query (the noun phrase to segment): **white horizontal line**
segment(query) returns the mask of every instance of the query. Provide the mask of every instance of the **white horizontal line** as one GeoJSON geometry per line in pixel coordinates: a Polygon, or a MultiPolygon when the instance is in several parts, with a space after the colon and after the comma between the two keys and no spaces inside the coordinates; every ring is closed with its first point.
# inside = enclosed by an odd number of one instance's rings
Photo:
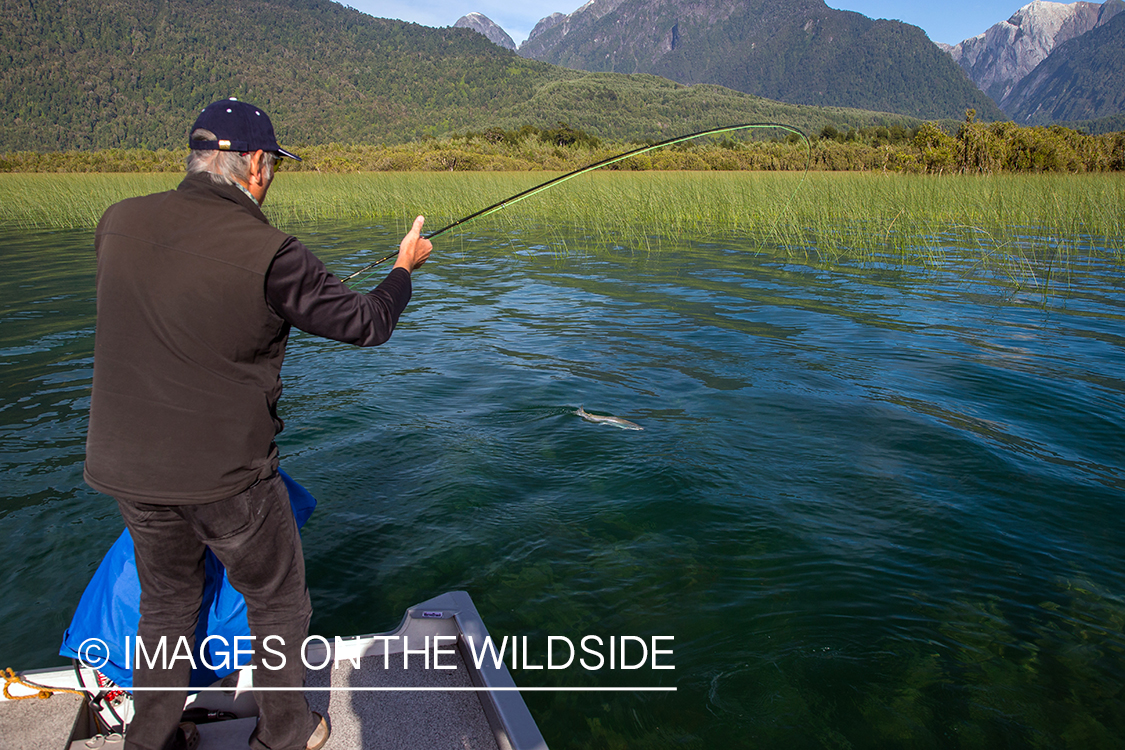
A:
{"type": "MultiPolygon", "coordinates": [[[[446,691],[455,692],[671,692],[677,691],[677,687],[490,687],[466,687],[462,686],[446,687],[413,686],[397,687],[369,686],[339,687],[259,687],[247,686],[238,690],[242,692],[258,691],[343,692],[442,692],[446,691]]],[[[225,687],[182,688],[152,687],[135,687],[133,688],[120,688],[131,692],[157,692],[162,691],[193,692],[234,692],[237,688],[225,687]]]]}

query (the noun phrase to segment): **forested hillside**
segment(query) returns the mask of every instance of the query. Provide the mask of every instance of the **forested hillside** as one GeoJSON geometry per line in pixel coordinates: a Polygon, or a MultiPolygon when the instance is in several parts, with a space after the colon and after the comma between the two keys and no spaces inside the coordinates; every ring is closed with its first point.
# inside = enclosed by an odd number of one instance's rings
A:
{"type": "Polygon", "coordinates": [[[61,0],[2,0],[0,91],[6,112],[0,140],[8,148],[140,146],[155,147],[179,142],[184,137],[185,113],[225,96],[237,96],[263,105],[296,140],[349,140],[374,137],[410,137],[475,122],[489,102],[502,105],[525,99],[550,71],[546,66],[526,66],[469,30],[428,28],[370,17],[326,0],[61,0]]]}
{"type": "Polygon", "coordinates": [[[781,101],[822,106],[842,106],[891,111],[922,118],[959,118],[971,107],[985,120],[1006,119],[997,106],[917,27],[895,21],[873,20],[858,13],[831,9],[821,0],[598,0],[565,17],[543,19],[519,50],[522,56],[583,70],[656,74],[685,84],[710,83],[781,101]]]}
{"type": "Polygon", "coordinates": [[[910,124],[909,118],[853,110],[823,109],[785,105],[717,87],[687,87],[649,76],[592,75],[524,59],[467,29],[437,29],[372,17],[327,0],[0,0],[0,151],[138,147],[154,149],[182,145],[194,111],[219,98],[234,96],[262,105],[274,119],[284,144],[394,142],[488,127],[550,126],[560,121],[607,138],[658,138],[734,122],[775,118],[813,132],[827,124],[853,126],[910,124]]]}

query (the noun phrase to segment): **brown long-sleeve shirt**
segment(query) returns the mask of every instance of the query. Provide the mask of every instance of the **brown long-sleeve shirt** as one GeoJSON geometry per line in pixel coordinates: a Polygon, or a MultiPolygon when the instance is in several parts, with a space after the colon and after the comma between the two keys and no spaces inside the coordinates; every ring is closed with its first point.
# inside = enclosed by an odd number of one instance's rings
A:
{"type": "Polygon", "coordinates": [[[412,292],[410,271],[400,268],[393,269],[383,282],[366,294],[360,294],[340,282],[308,248],[292,237],[276,254],[266,277],[266,299],[275,313],[295,327],[308,333],[359,346],[374,346],[384,343],[390,336],[399,317],[408,303],[412,292]]]}

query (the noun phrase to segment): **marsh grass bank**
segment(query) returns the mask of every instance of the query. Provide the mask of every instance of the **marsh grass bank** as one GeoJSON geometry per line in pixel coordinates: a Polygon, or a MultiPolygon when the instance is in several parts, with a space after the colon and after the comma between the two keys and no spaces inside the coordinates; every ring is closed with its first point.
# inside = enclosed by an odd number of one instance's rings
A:
{"type": "MultiPolygon", "coordinates": [[[[1125,175],[921,175],[843,173],[651,172],[594,172],[466,226],[467,230],[506,233],[525,245],[568,251],[577,230],[589,247],[615,247],[638,251],[659,251],[661,241],[686,237],[703,240],[734,236],[752,238],[767,251],[830,262],[859,261],[941,263],[949,252],[976,254],[981,262],[1056,269],[1074,255],[1107,257],[1119,262],[1125,240],[1125,175]]],[[[265,207],[274,224],[298,232],[302,225],[335,221],[383,223],[403,230],[417,213],[425,213],[430,231],[550,178],[553,173],[453,173],[283,174],[271,189],[265,207]]],[[[0,174],[0,224],[30,228],[93,228],[107,205],[123,198],[175,187],[180,174],[90,175],[0,174]]]]}

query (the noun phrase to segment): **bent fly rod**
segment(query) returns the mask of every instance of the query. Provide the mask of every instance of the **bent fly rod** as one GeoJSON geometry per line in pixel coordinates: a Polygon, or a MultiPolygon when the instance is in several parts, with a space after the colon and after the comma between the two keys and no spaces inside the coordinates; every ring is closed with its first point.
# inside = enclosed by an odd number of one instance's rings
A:
{"type": "MultiPolygon", "coordinates": [[[[591,171],[617,163],[629,158],[662,148],[702,137],[751,129],[771,128],[785,130],[800,136],[804,139],[808,148],[808,159],[805,170],[806,175],[811,167],[812,155],[811,140],[802,130],[788,125],[768,122],[757,122],[715,128],[673,138],[655,144],[643,146],[590,164],[542,183],[466,216],[435,231],[422,234],[422,238],[429,240],[470,221],[490,215],[543,191],[591,171]]],[[[398,254],[398,250],[340,279],[345,283],[358,276],[393,258],[398,254]]]]}

